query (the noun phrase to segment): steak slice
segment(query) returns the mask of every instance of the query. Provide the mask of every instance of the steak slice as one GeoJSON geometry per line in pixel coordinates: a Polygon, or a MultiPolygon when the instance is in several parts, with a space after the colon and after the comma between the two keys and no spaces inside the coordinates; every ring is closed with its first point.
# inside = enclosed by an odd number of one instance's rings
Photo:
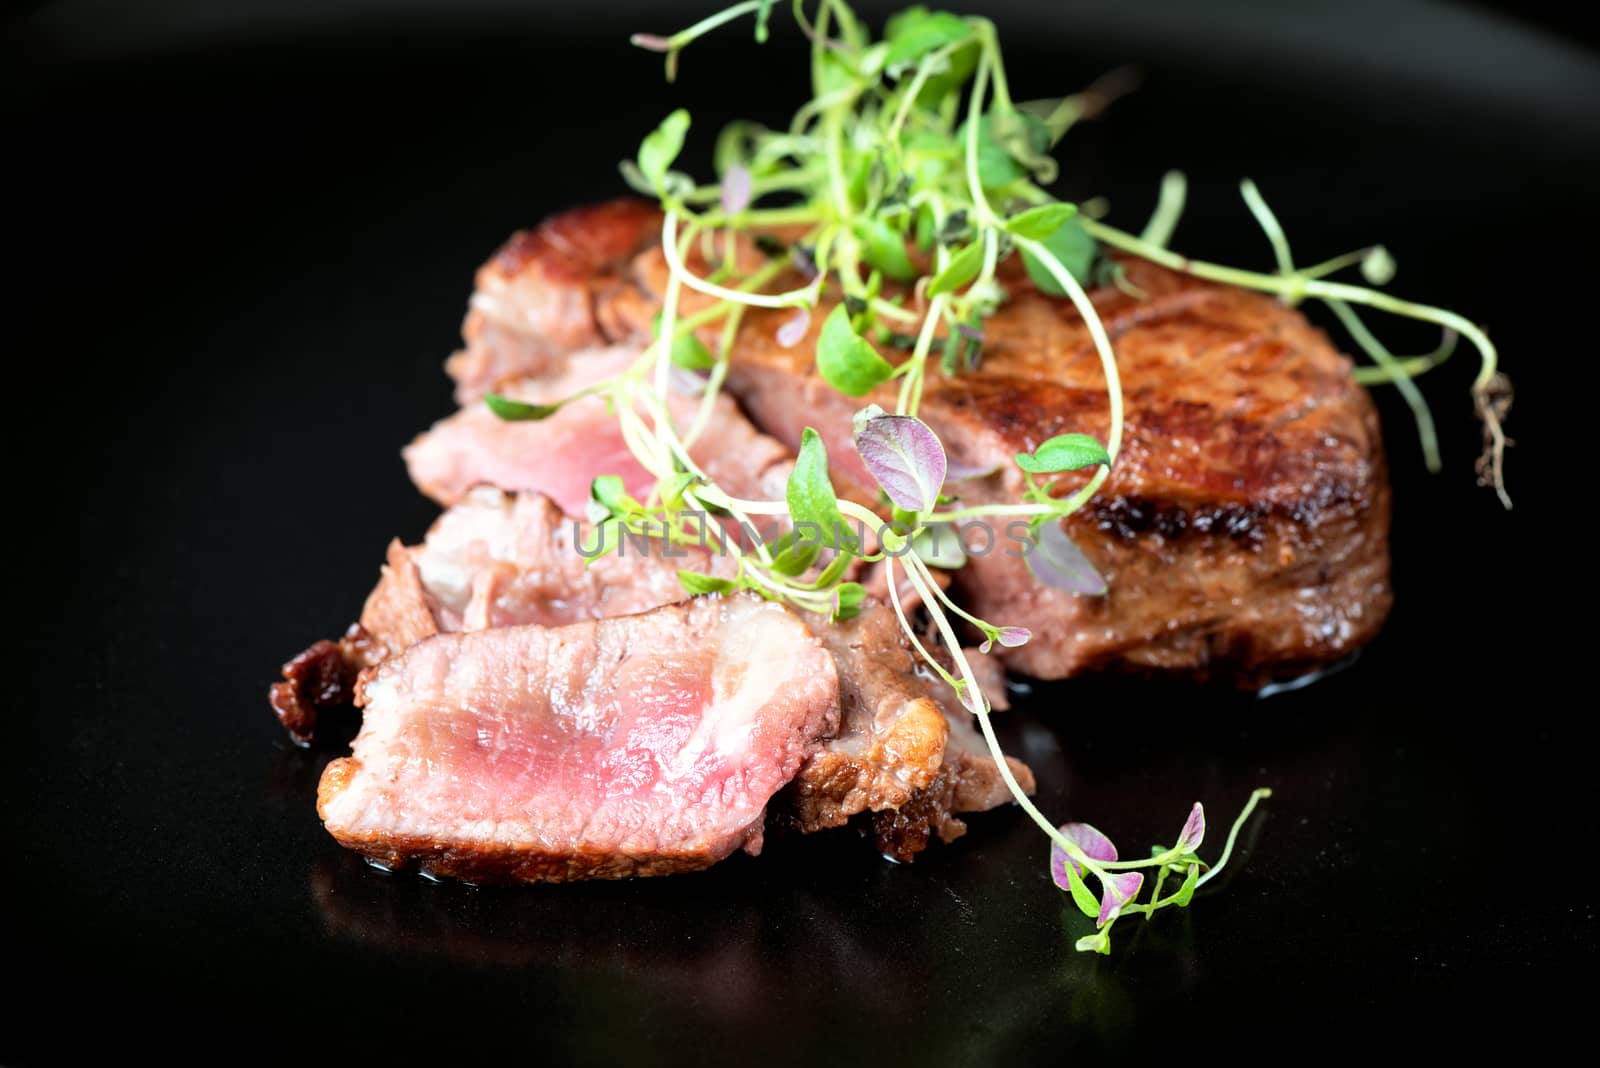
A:
{"type": "Polygon", "coordinates": [[[314,737],[319,711],[350,704],[358,672],[435,634],[531,623],[554,625],[640,612],[686,599],[676,571],[686,568],[732,577],[731,559],[688,548],[667,557],[659,541],[627,540],[621,551],[585,559],[577,544],[595,545],[591,526],[565,518],[550,500],[536,493],[510,494],[483,485],[471,490],[433,524],[421,545],[408,547],[395,540],[389,546],[379,582],[367,599],[359,620],[339,642],[319,641],[284,665],[284,679],[272,686],[269,700],[294,741],[307,745],[314,737]]]}
{"type": "MultiPolygon", "coordinates": [[[[629,450],[616,419],[602,396],[588,396],[569,402],[544,420],[516,422],[502,420],[481,403],[470,404],[430,428],[402,451],[413,480],[424,493],[445,506],[458,502],[474,486],[487,484],[511,491],[530,490],[546,494],[568,515],[583,515],[594,477],[607,474],[620,476],[630,494],[643,500],[656,481],[629,450]]],[[[736,495],[763,498],[782,495],[790,464],[789,448],[756,430],[726,395],[715,397],[712,416],[689,452],[713,479],[736,495]]],[[[497,388],[512,400],[551,404],[626,368],[639,354],[639,349],[612,348],[575,353],[561,373],[497,383],[497,388]]],[[[680,431],[694,423],[700,398],[674,394],[668,406],[680,431]]]]}
{"type": "MultiPolygon", "coordinates": [[[[1129,292],[1107,285],[1089,294],[1113,341],[1127,409],[1124,445],[1110,478],[1092,503],[1066,523],[1068,532],[1110,583],[1108,596],[1088,599],[1038,585],[1001,526],[990,549],[956,573],[956,585],[978,615],[1033,631],[1033,641],[1002,653],[1012,668],[1046,679],[1106,669],[1218,679],[1249,688],[1301,674],[1349,654],[1376,635],[1391,604],[1388,555],[1389,489],[1377,418],[1368,394],[1351,378],[1350,361],[1298,312],[1266,296],[1202,281],[1135,259],[1123,259],[1129,292]]],[[[981,366],[952,380],[933,368],[919,414],[942,436],[954,467],[993,473],[954,484],[966,502],[1017,501],[1023,481],[1011,458],[1058,433],[1074,431],[1105,438],[1110,423],[1103,374],[1086,326],[1069,301],[1040,293],[1013,260],[999,278],[1010,298],[985,324],[981,366]]],[[[826,303],[812,315],[812,336],[790,349],[775,339],[787,312],[749,309],[737,339],[728,384],[758,428],[792,448],[807,424],[823,435],[839,486],[868,482],[851,444],[851,414],[865,402],[891,403],[890,391],[852,400],[828,388],[814,372],[814,334],[830,309],[826,303]]],[[[614,205],[559,216],[546,226],[575,226],[597,219],[634,237],[612,233],[608,246],[641,248],[622,284],[615,263],[595,274],[565,273],[562,291],[589,295],[594,332],[616,340],[645,336],[666,278],[655,211],[614,205]]],[[[524,257],[513,271],[503,252],[496,262],[536,290],[551,273],[539,257],[524,257]]],[[[534,365],[505,349],[495,366],[526,374],[534,365]]],[[[686,313],[705,305],[699,294],[685,294],[686,313]]],[[[793,273],[773,284],[787,289],[803,281],[793,273]]],[[[1076,474],[1062,479],[1064,490],[1082,484],[1076,474]]],[[[690,249],[691,268],[709,270],[690,249]]]]}
{"type": "MultiPolygon", "coordinates": [[[[631,614],[687,599],[677,574],[681,567],[732,578],[733,560],[692,547],[668,547],[656,539],[627,539],[617,551],[586,558],[584,553],[598,546],[591,524],[564,517],[549,499],[534,493],[512,494],[481,485],[438,518],[419,547],[402,550],[417,576],[416,585],[432,609],[440,631],[469,631],[531,623],[551,626],[631,614]]],[[[395,581],[387,572],[361,620],[370,632],[378,624],[368,616],[386,583],[410,588],[409,580],[395,581]]],[[[392,548],[390,573],[396,570],[392,548]]]]}
{"type": "MultiPolygon", "coordinates": [[[[361,642],[319,642],[289,664],[309,676],[298,691],[303,719],[279,715],[300,741],[309,741],[318,707],[348,703],[356,673],[432,636],[533,623],[551,626],[641,612],[687,598],[677,577],[678,567],[732,577],[732,559],[689,547],[674,548],[668,557],[661,542],[627,542],[621,555],[608,553],[586,562],[573,541],[594,544],[588,525],[564,518],[549,500],[535,494],[509,494],[481,486],[439,517],[419,547],[391,543],[383,573],[353,631],[361,642]],[[329,673],[339,684],[327,693],[318,688],[329,673]]],[[[789,828],[809,832],[840,825],[856,814],[906,808],[921,814],[879,849],[905,860],[927,841],[930,827],[948,842],[965,827],[953,813],[983,811],[1010,800],[990,757],[959,703],[941,697],[942,683],[920,672],[890,608],[868,601],[858,619],[837,626],[819,618],[807,620],[835,660],[841,688],[842,728],[807,757],[793,786],[774,808],[774,818],[789,828]],[[969,786],[958,794],[950,788],[958,782],[969,786]]],[[[1031,788],[1032,777],[1025,765],[1011,761],[1017,777],[1031,788]]],[[[984,686],[1003,698],[1003,677],[996,674],[984,686]]],[[[295,686],[297,675],[274,686],[275,708],[280,690],[295,686]]]]}
{"type": "Polygon", "coordinates": [[[838,682],[832,659],[800,621],[777,605],[743,596],[702,598],[630,616],[551,627],[528,625],[431,637],[371,670],[358,688],[365,719],[350,756],[330,763],[320,783],[318,811],[338,842],[387,867],[415,865],[430,874],[478,882],[545,881],[666,874],[705,868],[740,848],[759,853],[766,803],[837,723],[838,682]]]}
{"type": "Polygon", "coordinates": [[[457,383],[456,398],[463,406],[477,401],[500,383],[517,378],[565,373],[571,354],[613,341],[595,317],[597,302],[613,303],[616,290],[631,287],[627,272],[630,260],[659,230],[660,214],[645,202],[623,200],[593,206],[554,217],[533,230],[517,232],[477,274],[476,286],[462,330],[466,347],[451,357],[446,367],[457,383]]]}
{"type": "MultiPolygon", "coordinates": [[[[819,619],[812,626],[838,666],[841,714],[838,734],[811,757],[781,798],[778,812],[785,825],[804,833],[840,826],[862,812],[874,813],[872,824],[880,853],[907,862],[935,835],[948,843],[965,832],[965,824],[954,814],[986,811],[1011,801],[1011,796],[970,715],[944,683],[919,663],[889,605],[868,602],[856,618],[835,625],[819,619]]],[[[1031,794],[1035,785],[1031,771],[1017,759],[1006,758],[1020,785],[1031,794]]]]}

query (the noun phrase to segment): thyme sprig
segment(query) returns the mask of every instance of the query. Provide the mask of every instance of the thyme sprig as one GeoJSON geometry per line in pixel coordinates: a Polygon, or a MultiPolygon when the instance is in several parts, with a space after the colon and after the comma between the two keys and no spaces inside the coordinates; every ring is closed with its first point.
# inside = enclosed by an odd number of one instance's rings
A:
{"type": "MultiPolygon", "coordinates": [[[[1295,268],[1282,228],[1250,182],[1241,191],[1272,245],[1278,270],[1267,274],[1192,260],[1167,248],[1184,208],[1183,176],[1166,176],[1156,212],[1138,237],[1046,192],[1058,171],[1050,151],[1075,122],[1099,109],[1109,92],[1103,87],[1052,100],[1013,101],[995,28],[989,20],[912,7],[891,18],[876,41],[843,0],[792,1],[792,18],[810,41],[810,95],[784,130],[734,122],[719,135],[715,155],[720,182],[702,185],[674,168],[692,121],[683,108],[670,113],[621,167],[625,181],[663,207],[661,247],[669,271],[652,342],[635,364],[603,387],[629,449],[656,482],[644,501],[628,497],[614,476],[595,480],[592,510],[601,549],[639,531],[704,545],[708,526],[758,530],[757,518],[787,528],[773,539],[716,539],[735,560],[734,578],[680,573],[689,593],[748,590],[839,621],[858,612],[865,591],[852,577],[857,562],[882,564],[890,604],[917,653],[973,713],[1014,799],[1050,839],[1057,880],[1098,923],[1079,950],[1107,952],[1110,926],[1123,914],[1180,906],[1228,860],[1238,829],[1268,791],[1252,793],[1215,868],[1194,856],[1205,828],[1198,803],[1177,844],[1139,860],[1119,860],[1106,837],[1083,824],[1054,825],[1022,790],[1007,765],[952,615],[983,635],[983,647],[1022,645],[1029,632],[975,617],[945,593],[931,568],[961,566],[957,523],[1004,518],[1021,526],[1030,570],[1041,581],[1087,597],[1106,592],[1104,582],[1061,526],[1103,486],[1120,451],[1124,430],[1123,396],[1112,343],[1086,289],[1108,281],[1139,297],[1104,250],[1116,249],[1187,274],[1277,295],[1287,302],[1323,300],[1375,363],[1360,378],[1397,383],[1415,412],[1429,467],[1439,463],[1431,417],[1410,379],[1443,361],[1460,335],[1477,347],[1483,365],[1474,388],[1492,456],[1483,469],[1503,500],[1501,398],[1494,348],[1480,329],[1459,315],[1326,277],[1356,265],[1373,287],[1387,282],[1394,265],[1382,248],[1359,250],[1307,268],[1295,268]],[[935,347],[943,374],[957,377],[981,359],[984,321],[1006,300],[997,269],[1015,254],[1040,290],[1070,299],[1087,326],[1105,376],[1109,419],[1105,442],[1072,432],[1015,457],[1025,490],[1017,502],[968,505],[944,495],[949,461],[935,432],[917,417],[935,347]],[[741,500],[716,483],[690,453],[713,413],[743,313],[750,308],[786,310],[778,344],[799,345],[827,290],[839,297],[816,333],[819,375],[840,393],[859,398],[893,385],[894,410],[868,405],[856,415],[853,444],[881,490],[878,511],[835,493],[822,436],[806,427],[783,501],[741,500]],[[1396,358],[1366,329],[1355,306],[1437,323],[1448,343],[1432,356],[1396,358]],[[910,620],[899,575],[915,593],[943,650],[935,656],[910,620]],[[675,417],[674,383],[687,386],[700,399],[686,430],[675,417]],[[740,260],[741,237],[768,257],[753,269],[740,260]],[[685,289],[710,300],[700,311],[680,313],[685,289]],[[691,338],[721,320],[715,351],[691,338]],[[793,267],[806,281],[793,289],[770,290],[793,267]],[[1070,493],[1056,485],[1066,472],[1089,472],[1070,493]],[[1146,869],[1155,872],[1150,899],[1138,901],[1146,869]],[[1182,879],[1177,892],[1161,897],[1168,875],[1182,879]],[[710,273],[690,267],[695,250],[710,273]]],[[[692,42],[744,15],[755,16],[757,40],[765,40],[772,0],[748,0],[667,37],[636,35],[634,44],[664,54],[669,82],[692,42]]],[[[513,408],[497,398],[496,410],[511,418],[542,418],[532,405],[513,408]]]]}

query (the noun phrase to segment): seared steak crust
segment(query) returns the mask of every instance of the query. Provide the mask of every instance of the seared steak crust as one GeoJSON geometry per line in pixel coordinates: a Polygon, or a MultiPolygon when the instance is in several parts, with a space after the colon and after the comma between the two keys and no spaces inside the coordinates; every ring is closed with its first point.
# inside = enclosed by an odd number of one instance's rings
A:
{"type": "MultiPolygon", "coordinates": [[[[998,529],[995,549],[956,573],[956,583],[976,613],[1033,630],[1031,643],[1003,652],[1011,668],[1049,679],[1094,670],[1155,671],[1257,686],[1342,658],[1374,636],[1390,607],[1388,551],[1389,495],[1379,428],[1369,396],[1350,376],[1350,362],[1296,311],[1267,297],[1127,259],[1121,263],[1138,298],[1109,285],[1090,294],[1114,344],[1126,404],[1125,439],[1111,477],[1092,504],[1068,522],[1069,532],[1111,584],[1109,596],[1090,600],[1037,585],[998,529]]],[[[1011,298],[986,324],[981,367],[952,380],[932,371],[920,414],[941,434],[954,464],[995,473],[954,485],[967,502],[1016,501],[1023,483],[1010,458],[1060,432],[1077,431],[1105,438],[1110,420],[1102,370],[1086,326],[1068,301],[1039,293],[1012,261],[1000,278],[1011,298]]],[[[869,484],[850,443],[850,416],[862,403],[891,401],[890,392],[863,399],[842,398],[816,376],[812,353],[827,306],[812,316],[812,336],[793,348],[779,346],[775,335],[788,313],[751,309],[741,327],[728,384],[759,428],[793,448],[806,425],[819,429],[841,481],[869,484]]],[[[632,227],[639,248],[627,286],[612,272],[563,282],[592,297],[594,330],[605,322],[607,336],[645,335],[666,277],[656,213],[613,205],[557,219],[602,218],[617,232],[632,227]]],[[[1082,483],[1076,474],[1062,479],[1063,491],[1082,483]]],[[[611,248],[630,244],[613,231],[611,248]]],[[[689,294],[687,312],[704,304],[689,294]]],[[[524,365],[508,377],[539,371],[524,365]]],[[[773,285],[800,284],[795,274],[773,285]]]]}
{"type": "Polygon", "coordinates": [[[652,237],[659,224],[659,215],[652,206],[636,201],[614,201],[558,215],[531,230],[517,232],[477,274],[476,290],[462,330],[467,347],[450,358],[446,368],[457,383],[457,399],[462,405],[476,401],[499,382],[515,377],[561,371],[570,353],[612,340],[597,314],[600,303],[610,301],[618,288],[629,286],[626,276],[629,261],[652,237]]]}
{"type": "Polygon", "coordinates": [[[340,641],[320,640],[285,663],[282,669],[283,679],[269,687],[269,702],[283,727],[296,744],[306,747],[314,739],[320,713],[326,710],[346,706],[352,702],[359,671],[383,656],[359,624],[352,624],[340,641]]]}
{"type": "MultiPolygon", "coordinates": [[[[947,843],[965,832],[965,824],[954,814],[986,811],[1011,801],[1011,796],[969,713],[946,686],[918,663],[890,606],[869,601],[855,619],[837,624],[813,619],[812,628],[838,664],[841,723],[837,735],[807,760],[796,779],[776,800],[774,818],[803,834],[837,826],[862,813],[873,813],[872,824],[880,851],[901,861],[911,860],[935,834],[947,843]]],[[[1031,771],[1019,761],[1008,757],[1009,768],[1026,791],[1035,789],[1031,771]]]]}

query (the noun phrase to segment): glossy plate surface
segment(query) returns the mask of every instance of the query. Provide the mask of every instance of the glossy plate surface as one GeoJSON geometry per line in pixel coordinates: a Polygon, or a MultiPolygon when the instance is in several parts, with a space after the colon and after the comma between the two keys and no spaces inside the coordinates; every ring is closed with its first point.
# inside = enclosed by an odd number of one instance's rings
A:
{"type": "MultiPolygon", "coordinates": [[[[282,659],[355,617],[391,535],[416,540],[435,511],[408,485],[397,449],[451,406],[443,371],[477,264],[517,225],[620,189],[614,165],[675,101],[692,108],[700,161],[720,120],[739,112],[779,121],[793,105],[804,61],[786,21],[762,53],[738,29],[695,54],[670,93],[654,60],[623,48],[624,33],[678,25],[681,13],[542,22],[475,3],[457,18],[403,4],[408,16],[268,20],[164,37],[62,31],[62,4],[40,9],[6,112],[23,242],[6,256],[26,277],[11,309],[12,524],[40,543],[12,559],[11,775],[5,808],[7,967],[18,978],[0,1057],[48,1062],[128,1041],[198,1056],[209,1024],[227,1022],[239,1051],[357,1049],[370,1057],[471,1057],[488,1042],[533,1062],[738,1060],[1023,1063],[1100,1050],[1185,1049],[1234,1035],[1263,1056],[1373,1040],[1364,1025],[1385,1020],[1419,1041],[1463,1037],[1481,1009],[1556,1008],[1577,993],[1558,973],[1593,957],[1597,932],[1576,856],[1593,845],[1577,683],[1586,678],[1567,604],[1588,596],[1592,552],[1572,521],[1593,447],[1567,443],[1560,396],[1594,360],[1590,268],[1558,268],[1552,249],[1593,238],[1600,118],[1594,59],[1482,15],[1429,9],[1370,23],[1366,39],[1332,15],[1306,15],[1299,33],[1233,13],[1206,27],[1094,6],[1082,19],[1000,13],[1019,99],[1070,90],[1123,61],[1143,62],[1145,87],[1067,142],[1063,195],[1109,195],[1115,220],[1137,230],[1167,166],[1191,173],[1190,207],[1175,244],[1197,255],[1266,268],[1270,253],[1234,191],[1240,175],[1257,179],[1307,262],[1381,239],[1399,260],[1394,290],[1487,320],[1518,383],[1510,515],[1473,483],[1468,355],[1429,377],[1448,468],[1427,476],[1402,404],[1381,397],[1396,492],[1394,618],[1360,661],[1309,688],[1263,700],[1117,680],[1042,686],[1005,718],[1007,735],[1038,772],[1047,813],[1096,823],[1132,853],[1176,834],[1192,801],[1206,802],[1214,851],[1236,807],[1259,784],[1277,792],[1245,835],[1226,886],[1186,912],[1119,924],[1109,960],[1071,952],[1088,925],[1048,881],[1045,841],[1013,810],[974,819],[966,839],[896,868],[851,832],[784,842],[696,877],[492,891],[379,874],[333,844],[312,811],[318,772],[339,749],[294,750],[263,700],[282,659]]],[[[1400,350],[1432,347],[1429,330],[1391,332],[1400,350]]]]}

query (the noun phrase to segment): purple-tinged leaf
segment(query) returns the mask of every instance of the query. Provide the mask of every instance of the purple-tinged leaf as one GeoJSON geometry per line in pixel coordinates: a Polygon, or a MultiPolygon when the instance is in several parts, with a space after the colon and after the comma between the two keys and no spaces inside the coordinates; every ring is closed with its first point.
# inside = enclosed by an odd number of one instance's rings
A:
{"type": "MultiPolygon", "coordinates": [[[[1085,823],[1070,823],[1059,826],[1061,833],[1091,859],[1099,861],[1115,861],[1118,855],[1115,847],[1109,838],[1095,828],[1085,823]]],[[[1059,844],[1053,844],[1051,854],[1051,866],[1052,876],[1057,885],[1065,889],[1071,885],[1065,870],[1069,867],[1075,872],[1081,874],[1079,866],[1059,844]]]]}
{"type": "Polygon", "coordinates": [[[745,210],[751,201],[752,181],[750,170],[740,165],[734,164],[729,166],[723,177],[721,185],[721,210],[725,215],[734,216],[745,210]]]}
{"type": "Polygon", "coordinates": [[[629,42],[637,47],[657,53],[665,53],[672,50],[673,45],[670,40],[661,36],[641,33],[632,35],[629,42]]]}
{"type": "Polygon", "coordinates": [[[809,329],[811,317],[809,308],[801,307],[796,309],[795,314],[777,330],[776,335],[779,344],[784,348],[793,348],[803,340],[809,329]]]}
{"type": "Polygon", "coordinates": [[[1174,848],[1180,855],[1194,852],[1201,845],[1204,838],[1206,826],[1202,803],[1196,802],[1191,811],[1174,848]]]}
{"type": "Polygon", "coordinates": [[[1111,873],[1102,882],[1103,892],[1097,926],[1102,927],[1117,917],[1123,907],[1134,899],[1142,887],[1144,875],[1138,872],[1111,873]]]}
{"type": "Polygon", "coordinates": [[[1015,627],[1006,627],[998,630],[994,638],[985,640],[980,647],[980,652],[988,653],[996,642],[1003,647],[1012,648],[1019,647],[1027,643],[1031,638],[1031,632],[1027,628],[1015,627]]]}
{"type": "Polygon", "coordinates": [[[962,336],[971,341],[981,344],[984,339],[984,331],[980,328],[974,327],[964,323],[958,323],[955,328],[962,336]]]}
{"type": "Polygon", "coordinates": [[[947,467],[946,482],[963,481],[986,477],[995,473],[1000,469],[998,464],[973,465],[950,461],[947,467]]]}
{"type": "Polygon", "coordinates": [[[855,444],[865,466],[896,505],[912,512],[929,512],[936,506],[946,473],[947,461],[943,447],[930,427],[914,417],[888,415],[874,405],[858,413],[855,422],[855,444]]]}
{"type": "Polygon", "coordinates": [[[1001,646],[1010,648],[1019,647],[1030,641],[1032,636],[1030,629],[1019,627],[1007,627],[1000,629],[997,640],[1001,646]]]}
{"type": "Polygon", "coordinates": [[[1026,551],[1025,560],[1029,569],[1038,580],[1050,586],[1083,595],[1100,596],[1107,592],[1107,583],[1079,548],[1064,531],[1058,521],[1046,521],[1035,534],[1031,550],[1026,551]]]}

